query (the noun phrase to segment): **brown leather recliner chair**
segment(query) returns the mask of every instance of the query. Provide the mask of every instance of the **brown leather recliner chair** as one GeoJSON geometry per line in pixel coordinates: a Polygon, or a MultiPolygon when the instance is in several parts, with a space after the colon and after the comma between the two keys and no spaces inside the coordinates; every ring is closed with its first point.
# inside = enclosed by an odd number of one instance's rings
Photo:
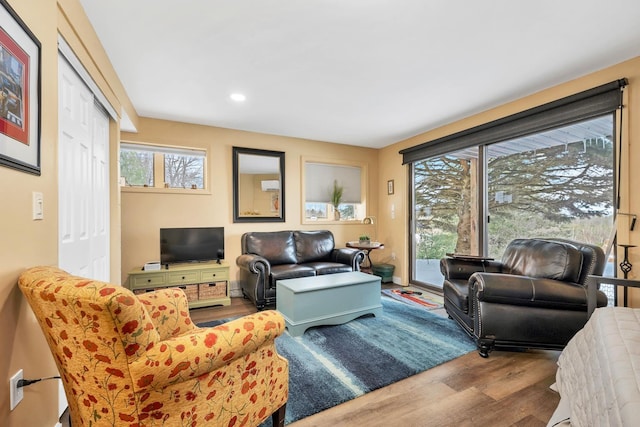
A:
{"type": "Polygon", "coordinates": [[[294,231],[252,232],[244,233],[241,238],[241,254],[236,260],[240,275],[240,283],[243,295],[251,300],[259,310],[276,306],[276,280],[282,280],[328,274],[358,271],[364,259],[364,251],[351,248],[336,248],[333,234],[325,229],[316,231],[294,231]]]}
{"type": "MultiPolygon", "coordinates": [[[[440,263],[441,271],[445,278],[443,288],[445,309],[450,317],[457,321],[466,332],[475,339],[481,356],[486,357],[493,348],[531,348],[562,349],[578,330],[582,328],[588,319],[587,310],[587,289],[585,283],[588,275],[601,275],[605,265],[604,253],[599,246],[562,239],[515,239],[507,247],[501,261],[458,259],[454,257],[443,258],[440,263]]],[[[597,307],[607,306],[607,297],[603,292],[597,291],[597,307]]]]}

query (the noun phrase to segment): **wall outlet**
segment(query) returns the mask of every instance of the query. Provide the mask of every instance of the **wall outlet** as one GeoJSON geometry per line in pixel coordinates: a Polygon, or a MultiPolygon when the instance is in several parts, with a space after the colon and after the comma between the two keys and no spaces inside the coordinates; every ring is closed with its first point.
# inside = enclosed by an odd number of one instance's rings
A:
{"type": "Polygon", "coordinates": [[[391,253],[391,258],[392,260],[396,260],[396,253],[394,252],[391,253]]]}
{"type": "Polygon", "coordinates": [[[17,388],[18,381],[23,379],[23,371],[21,368],[17,373],[12,376],[10,380],[10,410],[12,410],[22,401],[23,397],[23,387],[17,388]]]}

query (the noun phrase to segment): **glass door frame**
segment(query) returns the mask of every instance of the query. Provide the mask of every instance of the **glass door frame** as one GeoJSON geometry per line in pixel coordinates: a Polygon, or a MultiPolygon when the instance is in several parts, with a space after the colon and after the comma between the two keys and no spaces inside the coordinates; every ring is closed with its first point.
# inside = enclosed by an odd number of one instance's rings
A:
{"type": "MultiPolygon", "coordinates": [[[[480,193],[477,198],[477,210],[479,218],[477,222],[477,231],[476,236],[478,253],[473,255],[487,256],[489,252],[489,223],[490,219],[488,182],[489,178],[489,168],[487,162],[489,151],[492,144],[482,144],[472,148],[477,149],[477,158],[478,166],[476,170],[476,176],[477,188],[480,193]]],[[[424,281],[418,280],[418,261],[416,257],[418,248],[417,231],[418,219],[415,211],[416,207],[415,162],[408,162],[408,181],[410,185],[408,189],[408,209],[409,221],[408,225],[410,235],[408,240],[409,268],[409,283],[414,284],[432,290],[437,293],[441,293],[442,289],[438,285],[434,285],[424,281]]],[[[613,156],[611,167],[615,174],[618,163],[618,147],[614,146],[617,139],[618,129],[616,125],[616,112],[612,112],[612,128],[613,156]]],[[[617,259],[617,242],[614,242],[612,252],[615,274],[617,259]]],[[[617,194],[617,177],[613,176],[612,189],[613,195],[617,194]]],[[[613,219],[614,225],[617,211],[615,207],[616,200],[614,200],[613,219]]],[[[454,153],[459,150],[452,149],[450,153],[454,153]]],[[[584,119],[585,123],[593,119],[584,119]]],[[[608,116],[605,112],[601,117],[608,116]]]]}
{"type": "MultiPolygon", "coordinates": [[[[414,161],[408,164],[408,175],[407,182],[411,183],[408,189],[408,197],[409,209],[407,209],[408,215],[408,224],[410,237],[408,250],[409,260],[409,284],[416,285],[428,289],[436,293],[442,294],[442,288],[416,279],[417,266],[416,251],[416,222],[414,204],[415,200],[414,171],[414,161]]],[[[488,180],[488,172],[484,164],[486,158],[487,148],[486,144],[478,147],[478,164],[483,166],[476,168],[476,179],[478,188],[484,188],[488,180]]],[[[477,229],[478,247],[480,250],[480,255],[485,255],[488,251],[487,224],[487,220],[481,220],[477,222],[477,229]]],[[[480,218],[488,219],[488,191],[482,190],[478,198],[478,211],[480,218]]]]}

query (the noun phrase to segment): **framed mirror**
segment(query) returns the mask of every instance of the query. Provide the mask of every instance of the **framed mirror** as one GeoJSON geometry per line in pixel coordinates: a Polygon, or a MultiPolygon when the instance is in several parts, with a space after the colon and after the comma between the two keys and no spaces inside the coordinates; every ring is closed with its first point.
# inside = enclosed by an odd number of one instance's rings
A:
{"type": "Polygon", "coordinates": [[[284,152],[237,147],[233,147],[233,187],[234,209],[234,222],[285,222],[285,199],[284,152]]]}

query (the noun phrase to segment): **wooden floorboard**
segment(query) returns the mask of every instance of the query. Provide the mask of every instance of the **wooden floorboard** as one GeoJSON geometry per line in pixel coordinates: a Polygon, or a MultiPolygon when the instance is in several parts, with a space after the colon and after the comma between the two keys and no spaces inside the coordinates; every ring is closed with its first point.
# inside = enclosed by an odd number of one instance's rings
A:
{"type": "MultiPolygon", "coordinates": [[[[395,426],[409,427],[438,426],[496,426],[545,427],[559,400],[559,396],[548,387],[555,381],[556,363],[560,351],[493,351],[488,359],[480,357],[477,352],[473,352],[416,375],[291,424],[290,427],[312,427],[395,426]]],[[[231,306],[191,309],[192,320],[196,323],[250,314],[256,311],[248,300],[241,298],[232,298],[231,306]]]]}

